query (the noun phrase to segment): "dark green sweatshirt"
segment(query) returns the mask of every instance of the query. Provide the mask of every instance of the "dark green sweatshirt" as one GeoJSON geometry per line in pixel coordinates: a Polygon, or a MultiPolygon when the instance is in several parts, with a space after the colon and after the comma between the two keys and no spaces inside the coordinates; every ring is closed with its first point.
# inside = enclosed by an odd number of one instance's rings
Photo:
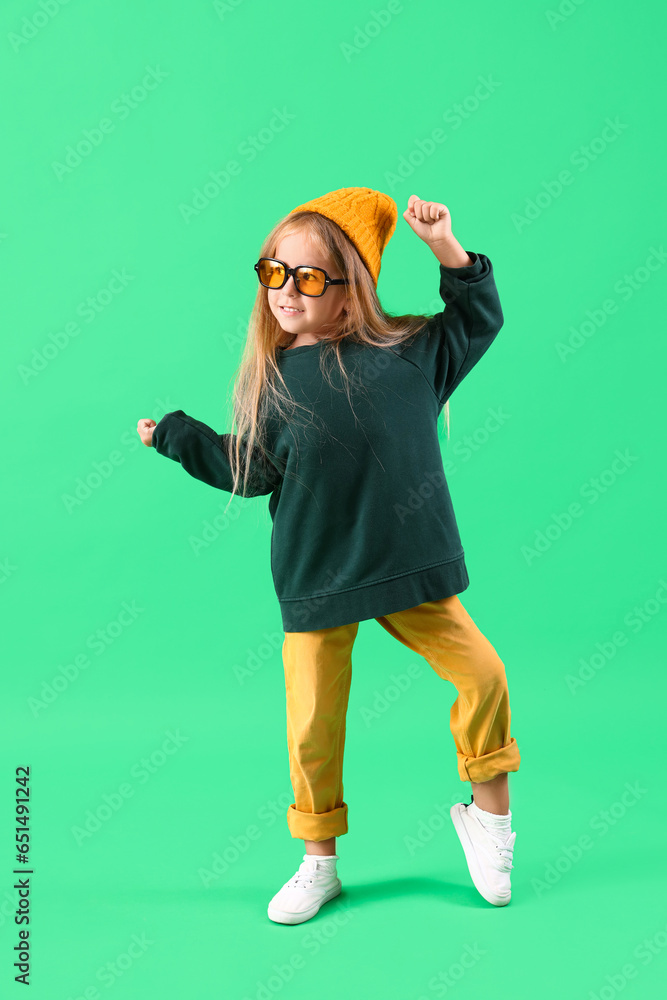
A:
{"type": "MultiPolygon", "coordinates": [[[[446,401],[490,346],[504,322],[490,260],[485,255],[468,252],[473,264],[459,268],[439,267],[439,291],[445,308],[399,347],[368,347],[349,337],[341,345],[343,361],[355,384],[349,401],[336,362],[329,368],[333,388],[319,370],[322,343],[277,349],[278,363],[291,396],[315,412],[309,422],[302,410],[285,424],[269,418],[267,441],[271,462],[256,457],[247,496],[270,495],[272,573],[285,631],[308,631],[371,619],[462,592],[470,585],[463,550],[444,470],[436,421],[446,401]]],[[[190,475],[218,489],[232,492],[232,474],[222,446],[227,437],[178,409],[164,415],[153,431],[152,444],[159,453],[180,463],[190,475]]]]}

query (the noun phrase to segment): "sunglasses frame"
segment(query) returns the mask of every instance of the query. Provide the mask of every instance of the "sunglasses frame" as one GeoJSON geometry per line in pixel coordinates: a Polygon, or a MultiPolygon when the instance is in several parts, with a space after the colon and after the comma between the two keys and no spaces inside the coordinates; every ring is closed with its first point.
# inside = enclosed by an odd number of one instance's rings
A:
{"type": "Polygon", "coordinates": [[[299,293],[307,297],[320,297],[324,295],[329,285],[349,284],[348,279],[332,279],[323,268],[312,265],[297,265],[293,268],[289,268],[286,263],[276,258],[264,257],[260,257],[258,261],[254,266],[259,280],[262,287],[273,290],[277,290],[285,285],[289,279],[290,275],[293,277],[294,283],[299,293]],[[325,276],[325,283],[322,292],[315,294],[308,293],[301,290],[298,285],[296,272],[300,267],[304,267],[321,271],[325,276]],[[281,265],[285,271],[284,279],[280,286],[269,286],[264,284],[261,280],[259,271],[260,263],[265,260],[272,261],[281,265]]]}

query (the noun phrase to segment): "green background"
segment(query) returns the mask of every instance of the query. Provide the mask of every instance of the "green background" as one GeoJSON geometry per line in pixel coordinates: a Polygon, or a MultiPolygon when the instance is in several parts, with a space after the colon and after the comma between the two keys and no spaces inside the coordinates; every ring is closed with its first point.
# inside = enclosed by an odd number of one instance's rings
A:
{"type": "Polygon", "coordinates": [[[14,981],[14,768],[31,767],[31,995],[35,998],[384,997],[658,997],[667,975],[667,908],[664,903],[664,733],[667,566],[664,530],[664,262],[663,5],[541,4],[350,3],[305,7],[240,0],[234,3],[11,2],[1,13],[4,148],[0,250],[4,282],[2,611],[3,615],[0,966],[3,996],[24,995],[14,981]],[[512,904],[502,910],[488,905],[473,887],[447,808],[470,794],[458,777],[448,712],[456,692],[373,621],[362,623],[355,648],[344,769],[351,831],[337,842],[344,893],[306,924],[290,928],[268,921],[266,903],[300,863],[304,844],[290,837],[284,813],[291,798],[286,741],[281,619],[270,575],[268,498],[238,500],[197,555],[192,544],[229,500],[139,444],[136,422],[179,407],[221,431],[229,428],[228,401],[256,288],[254,262],[267,229],[300,202],[346,185],[381,188],[398,202],[398,227],[384,255],[378,293],[389,312],[437,312],[437,262],[401,217],[410,195],[447,204],[460,243],[491,258],[506,320],[499,339],[451,400],[451,439],[441,441],[471,580],[462,602],[505,661],[522,768],[509,779],[516,843],[512,904]],[[240,166],[188,220],[182,207],[233,159],[240,166]],[[397,675],[419,662],[423,669],[399,698],[368,720],[397,675]],[[59,167],[87,133],[99,140],[77,164],[59,167]],[[107,817],[82,841],[76,833],[97,810],[107,817]],[[229,858],[226,870],[204,886],[216,855],[229,858]],[[171,755],[160,749],[170,732],[182,742],[171,755]],[[108,291],[115,270],[127,283],[108,291]],[[292,116],[279,130],[275,109],[292,116]]]}

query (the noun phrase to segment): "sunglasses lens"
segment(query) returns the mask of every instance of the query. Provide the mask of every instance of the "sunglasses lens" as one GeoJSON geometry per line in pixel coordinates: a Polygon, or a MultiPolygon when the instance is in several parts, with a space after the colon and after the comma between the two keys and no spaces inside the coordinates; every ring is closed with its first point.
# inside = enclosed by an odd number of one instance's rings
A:
{"type": "Polygon", "coordinates": [[[260,260],[258,271],[260,282],[265,286],[271,288],[276,288],[281,286],[284,280],[285,274],[284,267],[276,261],[267,258],[260,260]]]}
{"type": "Polygon", "coordinates": [[[298,289],[302,294],[316,296],[321,295],[325,287],[325,273],[318,268],[302,267],[297,270],[296,278],[296,282],[298,289]]]}

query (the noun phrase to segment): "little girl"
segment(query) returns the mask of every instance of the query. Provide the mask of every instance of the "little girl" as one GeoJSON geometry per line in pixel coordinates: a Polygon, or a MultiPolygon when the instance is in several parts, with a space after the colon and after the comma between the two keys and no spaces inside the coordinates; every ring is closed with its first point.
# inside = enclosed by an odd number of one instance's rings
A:
{"type": "Polygon", "coordinates": [[[471,803],[458,803],[449,810],[475,887],[487,901],[499,907],[509,903],[513,845],[507,774],[520,768],[519,748],[510,733],[510,704],[504,664],[457,597],[470,584],[444,469],[436,424],[452,393],[488,349],[504,322],[489,257],[465,250],[453,235],[447,206],[411,196],[402,217],[437,259],[443,311],[433,315],[391,315],[382,310],[376,290],[383,252],[396,227],[397,206],[391,197],[366,187],[342,188],[300,205],[278,222],[267,236],[255,265],[259,286],[234,392],[235,434],[221,434],[180,410],[137,422],[142,441],[212,487],[245,497],[270,495],[272,573],[282,618],[290,777],[295,800],[286,810],[290,836],[303,840],[306,852],[296,873],[269,901],[268,918],[287,925],[307,921],[342,890],[337,870],[336,838],[348,832],[348,806],[343,797],[342,766],[353,647],[360,621],[373,619],[458,689],[449,715],[460,779],[471,783],[471,803]]]}

